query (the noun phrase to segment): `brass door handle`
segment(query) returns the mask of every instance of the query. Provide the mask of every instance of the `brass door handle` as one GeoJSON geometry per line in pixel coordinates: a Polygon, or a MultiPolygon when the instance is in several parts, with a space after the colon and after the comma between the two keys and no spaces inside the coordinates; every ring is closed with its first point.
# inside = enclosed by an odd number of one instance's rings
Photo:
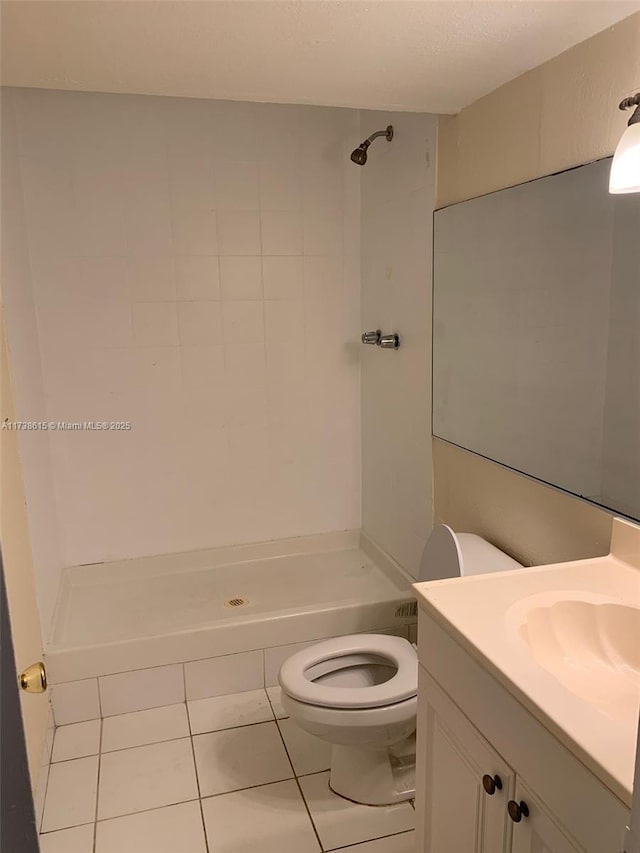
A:
{"type": "Polygon", "coordinates": [[[46,691],[47,687],[47,678],[44,663],[40,661],[31,665],[20,674],[19,679],[20,687],[27,692],[36,693],[42,693],[46,691]]]}

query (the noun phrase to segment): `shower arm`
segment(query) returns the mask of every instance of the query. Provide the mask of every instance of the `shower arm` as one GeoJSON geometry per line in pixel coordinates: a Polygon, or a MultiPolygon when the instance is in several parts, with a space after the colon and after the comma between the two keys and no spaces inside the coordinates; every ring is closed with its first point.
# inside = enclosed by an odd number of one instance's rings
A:
{"type": "Polygon", "coordinates": [[[393,130],[392,126],[388,126],[385,130],[376,131],[368,137],[365,142],[370,143],[377,138],[381,136],[385,136],[389,142],[393,137],[393,130]]]}

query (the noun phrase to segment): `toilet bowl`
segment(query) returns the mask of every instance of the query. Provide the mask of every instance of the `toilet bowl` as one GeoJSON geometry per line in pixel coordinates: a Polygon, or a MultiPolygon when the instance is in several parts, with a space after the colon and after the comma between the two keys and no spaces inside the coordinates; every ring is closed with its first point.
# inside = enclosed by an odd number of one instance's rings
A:
{"type": "MultiPolygon", "coordinates": [[[[295,653],[282,664],[279,675],[283,708],[304,730],[332,744],[330,787],[338,794],[355,802],[370,805],[385,805],[411,799],[415,792],[415,734],[417,703],[418,667],[416,648],[404,638],[377,634],[355,634],[322,641],[295,653]]],[[[521,568],[521,565],[479,537],[472,534],[456,534],[444,524],[433,529],[425,547],[418,576],[421,581],[521,568]]]]}
{"type": "Polygon", "coordinates": [[[417,705],[417,656],[415,648],[405,639],[393,636],[359,634],[323,641],[294,654],[283,663],[279,676],[284,710],[306,731],[333,744],[330,785],[335,792],[355,802],[379,805],[410,799],[415,788],[413,770],[414,758],[409,749],[410,762],[393,761],[390,748],[405,741],[414,733],[417,705]]]}

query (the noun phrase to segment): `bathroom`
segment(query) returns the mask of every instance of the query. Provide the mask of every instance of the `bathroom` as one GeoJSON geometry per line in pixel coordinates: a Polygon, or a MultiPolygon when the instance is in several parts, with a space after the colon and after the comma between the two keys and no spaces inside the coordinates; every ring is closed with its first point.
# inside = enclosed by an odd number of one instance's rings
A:
{"type": "Polygon", "coordinates": [[[640,469],[637,310],[639,154],[633,98],[640,93],[640,2],[147,2],[5,2],[2,13],[2,488],[3,634],[14,641],[3,648],[3,740],[16,750],[3,758],[3,853],[165,853],[415,853],[640,851],[640,803],[633,796],[638,706],[640,469]],[[624,661],[593,711],[585,684],[571,678],[535,639],[562,610],[537,583],[554,571],[555,589],[580,589],[578,622],[603,602],[624,661]],[[516,295],[509,289],[520,240],[543,221],[542,255],[526,270],[516,295]],[[608,194],[611,156],[629,138],[635,184],[608,194]],[[496,607],[510,596],[519,671],[488,628],[509,622],[496,607]],[[524,588],[545,612],[522,610],[524,588]],[[513,349],[529,328],[536,347],[513,349]]]}

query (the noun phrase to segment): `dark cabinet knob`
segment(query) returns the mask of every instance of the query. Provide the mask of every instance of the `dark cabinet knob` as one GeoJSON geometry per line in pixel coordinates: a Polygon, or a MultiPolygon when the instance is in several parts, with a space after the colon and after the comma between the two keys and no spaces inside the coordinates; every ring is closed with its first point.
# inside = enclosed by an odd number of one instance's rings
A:
{"type": "Polygon", "coordinates": [[[482,784],[485,791],[488,795],[492,796],[496,790],[502,790],[502,786],[503,787],[501,778],[497,775],[492,776],[485,774],[482,778],[482,784]]]}
{"type": "Polygon", "coordinates": [[[513,822],[517,823],[521,821],[523,817],[529,817],[529,809],[525,801],[520,801],[520,803],[513,800],[510,800],[507,805],[508,813],[513,822]]]}

